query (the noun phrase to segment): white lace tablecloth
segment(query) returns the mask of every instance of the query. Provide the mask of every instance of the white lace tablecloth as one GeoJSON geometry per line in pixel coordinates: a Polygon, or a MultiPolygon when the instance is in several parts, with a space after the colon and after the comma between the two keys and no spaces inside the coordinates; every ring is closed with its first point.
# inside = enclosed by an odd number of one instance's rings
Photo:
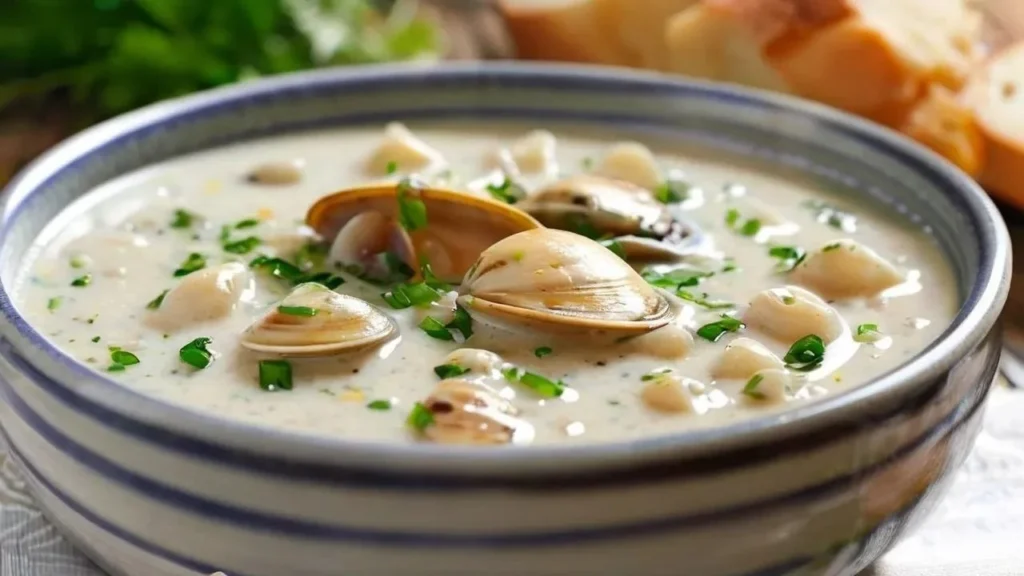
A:
{"type": "MultiPolygon", "coordinates": [[[[861,576],[1024,576],[1024,416],[1024,391],[997,386],[990,399],[984,428],[973,452],[940,508],[923,527],[894,550],[877,566],[861,576]]],[[[103,576],[101,571],[68,544],[35,507],[13,462],[4,457],[5,448],[0,442],[0,576],[103,576]]]]}

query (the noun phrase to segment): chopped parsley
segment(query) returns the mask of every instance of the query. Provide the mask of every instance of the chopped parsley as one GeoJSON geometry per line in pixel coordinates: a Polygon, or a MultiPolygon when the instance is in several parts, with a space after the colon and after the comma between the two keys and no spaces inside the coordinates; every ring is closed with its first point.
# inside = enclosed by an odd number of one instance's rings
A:
{"type": "Polygon", "coordinates": [[[662,376],[671,372],[671,368],[666,368],[664,369],[656,370],[648,373],[641,376],[641,381],[645,381],[645,382],[654,380],[662,376]]]}
{"type": "Polygon", "coordinates": [[[755,218],[747,219],[741,222],[742,218],[741,213],[736,208],[730,208],[726,213],[725,222],[729,228],[734,230],[744,236],[752,237],[757,235],[760,231],[762,227],[761,221],[755,218]]]}
{"type": "Polygon", "coordinates": [[[553,352],[552,348],[544,346],[545,347],[539,347],[534,350],[534,355],[538,358],[542,358],[549,355],[553,352]]]}
{"type": "Polygon", "coordinates": [[[654,191],[655,198],[660,202],[664,204],[678,203],[687,200],[690,195],[691,185],[687,182],[677,179],[670,178],[658,186],[654,191]]]}
{"type": "Polygon", "coordinates": [[[600,241],[600,243],[622,259],[627,261],[627,255],[625,250],[621,243],[617,239],[609,239],[600,241]]]}
{"type": "Polygon", "coordinates": [[[741,235],[752,237],[757,235],[760,231],[762,227],[760,220],[756,219],[749,219],[738,229],[741,235]]]}
{"type": "Polygon", "coordinates": [[[711,342],[716,342],[725,334],[731,332],[737,332],[746,326],[741,321],[733,317],[723,314],[718,321],[706,324],[700,327],[697,331],[697,335],[711,342]]]}
{"type": "Polygon", "coordinates": [[[366,406],[368,409],[378,411],[387,411],[392,408],[392,404],[390,400],[382,399],[374,400],[368,403],[366,406]]]}
{"type": "Polygon", "coordinates": [[[195,339],[184,346],[179,351],[179,357],[181,361],[197,369],[203,369],[209,366],[213,359],[213,354],[206,347],[212,343],[212,339],[205,337],[201,337],[195,339]]]}
{"type": "Polygon", "coordinates": [[[47,307],[48,311],[52,312],[56,310],[61,306],[62,302],[62,297],[51,297],[47,303],[47,307]]]}
{"type": "Polygon", "coordinates": [[[784,359],[788,368],[799,371],[806,372],[811,371],[820,366],[824,358],[825,352],[825,345],[822,339],[818,335],[810,334],[798,340],[791,346],[784,359]]]}
{"type": "Polygon", "coordinates": [[[392,175],[398,172],[398,166],[397,162],[393,161],[389,161],[386,166],[386,175],[392,175]]]}
{"type": "Polygon", "coordinates": [[[182,209],[176,209],[173,214],[173,217],[170,226],[177,229],[183,229],[190,228],[198,217],[197,215],[186,210],[182,209]]]}
{"type": "Polygon", "coordinates": [[[434,415],[426,406],[419,402],[414,404],[406,421],[407,425],[419,432],[423,432],[428,427],[434,424],[434,415]]]}
{"type": "Polygon", "coordinates": [[[115,349],[111,351],[111,358],[113,362],[126,366],[134,365],[140,363],[140,359],[133,353],[120,349],[115,349]]]}
{"type": "Polygon", "coordinates": [[[435,318],[427,316],[418,324],[419,328],[425,332],[429,336],[438,340],[451,341],[455,339],[445,326],[445,325],[435,318]]]}
{"type": "Polygon", "coordinates": [[[159,295],[149,302],[146,306],[147,309],[154,310],[159,309],[163,302],[166,296],[169,292],[169,290],[165,290],[159,294],[159,295]]]}
{"type": "Polygon", "coordinates": [[[729,227],[733,227],[737,224],[741,217],[740,212],[734,208],[730,208],[726,213],[725,222],[729,227]]]}
{"type": "Polygon", "coordinates": [[[468,369],[455,364],[442,364],[444,365],[435,366],[434,371],[437,376],[442,379],[446,379],[456,377],[471,371],[468,369]]]}
{"type": "Polygon", "coordinates": [[[86,274],[72,280],[70,285],[74,287],[86,287],[90,285],[92,281],[92,277],[90,274],[86,274]]]}
{"type": "Polygon", "coordinates": [[[877,324],[869,323],[857,325],[854,340],[861,343],[872,343],[877,341],[882,338],[882,334],[879,329],[877,324]]]}
{"type": "Polygon", "coordinates": [[[207,263],[206,259],[202,254],[196,253],[191,253],[179,266],[179,268],[174,271],[173,275],[176,277],[180,277],[188,275],[205,267],[207,263]]]}
{"type": "Polygon", "coordinates": [[[260,245],[262,242],[260,238],[255,236],[250,236],[243,239],[223,243],[222,247],[224,251],[235,254],[247,254],[260,245]]]}
{"type": "Polygon", "coordinates": [[[260,388],[267,391],[292,390],[293,386],[292,371],[292,366],[288,361],[282,360],[261,360],[258,364],[258,375],[260,388]]]}
{"type": "Polygon", "coordinates": [[[505,369],[501,370],[502,374],[507,381],[524,385],[532,390],[541,396],[551,398],[560,397],[563,393],[567,385],[560,381],[554,381],[543,376],[515,367],[505,369]]]}
{"type": "Polygon", "coordinates": [[[779,261],[775,268],[780,272],[787,272],[793,269],[803,262],[806,257],[806,251],[800,247],[794,246],[774,246],[769,249],[769,255],[779,261]]]}
{"type": "Polygon", "coordinates": [[[316,316],[319,312],[319,310],[315,308],[304,306],[289,306],[281,305],[277,307],[278,312],[285,315],[304,317],[311,317],[316,316]]]}
{"type": "Polygon", "coordinates": [[[91,342],[96,343],[100,342],[101,338],[100,336],[96,336],[91,339],[91,342]]]}
{"type": "Polygon", "coordinates": [[[406,230],[411,232],[425,227],[427,223],[427,211],[425,203],[419,197],[419,187],[410,178],[404,178],[397,185],[397,200],[399,212],[399,223],[406,230]]]}
{"type": "Polygon", "coordinates": [[[839,230],[850,233],[856,232],[857,228],[856,216],[827,203],[815,200],[810,200],[803,203],[804,206],[815,212],[815,218],[817,222],[822,223],[839,230]]]}
{"type": "Polygon", "coordinates": [[[509,204],[514,204],[526,197],[526,193],[524,189],[506,176],[501,184],[488,184],[486,187],[487,190],[494,199],[509,204]]]}
{"type": "Polygon", "coordinates": [[[742,393],[747,396],[756,399],[761,400],[765,399],[765,395],[757,389],[764,378],[762,374],[756,374],[750,378],[742,390],[742,393]]]}

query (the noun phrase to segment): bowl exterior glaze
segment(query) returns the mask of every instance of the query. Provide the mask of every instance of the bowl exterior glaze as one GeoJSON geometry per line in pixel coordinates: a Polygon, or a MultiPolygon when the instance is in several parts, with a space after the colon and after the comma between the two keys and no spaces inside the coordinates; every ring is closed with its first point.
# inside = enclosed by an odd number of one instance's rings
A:
{"type": "Polygon", "coordinates": [[[380,67],[294,75],[228,88],[146,108],[78,135],[33,165],[6,192],[0,231],[0,426],[42,508],[75,543],[112,574],[170,576],[226,572],[229,576],[424,575],[634,575],[761,576],[791,574],[849,575],[873,561],[929,509],[972,446],[1000,352],[995,319],[1005,300],[1010,256],[1006,231],[993,206],[969,179],[932,154],[892,134],[822,108],[734,89],[597,68],[509,65],[444,65],[437,68],[380,67]],[[510,121],[530,126],[560,121],[613,131],[645,132],[711,150],[757,158],[875,202],[931,229],[957,274],[964,307],[944,336],[909,364],[873,382],[791,411],[717,429],[612,445],[480,451],[439,446],[381,446],[315,438],[230,422],[151,400],[88,370],[61,353],[21,318],[9,297],[15,269],[43,225],[68,203],[104,180],[171,156],[269,134],[317,127],[378,123],[396,119],[510,121]]]}

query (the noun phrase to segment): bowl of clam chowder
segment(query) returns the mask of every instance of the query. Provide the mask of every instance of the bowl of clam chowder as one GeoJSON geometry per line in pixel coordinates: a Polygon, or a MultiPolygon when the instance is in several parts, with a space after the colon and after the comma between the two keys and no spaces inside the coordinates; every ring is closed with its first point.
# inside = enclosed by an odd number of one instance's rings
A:
{"type": "Polygon", "coordinates": [[[112,574],[332,575],[337,574],[848,574],[872,562],[933,505],[972,444],[1000,348],[993,326],[1005,299],[1010,255],[1005,227],[989,200],[964,174],[899,136],[819,106],[729,87],[588,67],[454,64],[429,69],[389,66],[271,78],[162,103],[104,123],[65,142],[26,170],[5,192],[0,235],[0,426],[39,503],[70,539],[112,574]]]}

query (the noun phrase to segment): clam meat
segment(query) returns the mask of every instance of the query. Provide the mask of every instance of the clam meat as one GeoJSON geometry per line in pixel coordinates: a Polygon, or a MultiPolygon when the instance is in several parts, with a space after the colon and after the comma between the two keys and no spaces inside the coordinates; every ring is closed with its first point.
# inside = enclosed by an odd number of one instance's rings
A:
{"type": "Polygon", "coordinates": [[[487,445],[530,442],[533,437],[533,427],[516,417],[517,411],[510,403],[486,385],[463,379],[454,378],[441,381],[422,405],[432,414],[432,421],[421,432],[428,439],[437,443],[487,445]]]}

